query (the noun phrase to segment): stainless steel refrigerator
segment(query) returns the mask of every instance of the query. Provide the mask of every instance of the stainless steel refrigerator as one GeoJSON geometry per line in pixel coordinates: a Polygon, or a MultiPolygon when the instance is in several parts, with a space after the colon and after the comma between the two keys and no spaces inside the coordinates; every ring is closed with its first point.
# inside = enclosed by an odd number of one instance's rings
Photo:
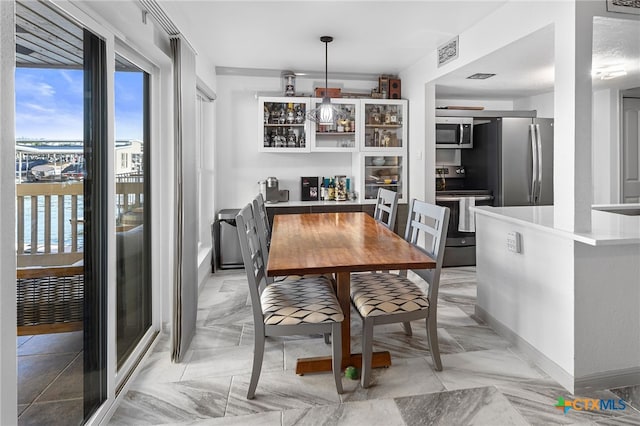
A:
{"type": "Polygon", "coordinates": [[[468,152],[462,152],[462,163],[465,167],[468,183],[476,188],[489,189],[494,193],[494,206],[553,205],[553,119],[502,117],[483,120],[476,120],[478,124],[474,125],[474,148],[468,152]]]}

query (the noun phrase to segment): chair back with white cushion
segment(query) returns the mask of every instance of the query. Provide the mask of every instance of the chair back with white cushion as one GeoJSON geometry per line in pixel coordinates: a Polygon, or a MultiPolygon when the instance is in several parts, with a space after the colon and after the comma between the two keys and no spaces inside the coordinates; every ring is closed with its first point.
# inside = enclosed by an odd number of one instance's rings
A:
{"type": "Polygon", "coordinates": [[[248,282],[254,321],[254,355],[252,373],[247,396],[251,400],[255,394],[263,360],[265,340],[266,336],[283,336],[303,334],[331,334],[334,378],[338,393],[342,393],[341,372],[341,326],[344,316],[330,281],[323,276],[303,277],[270,283],[266,273],[267,264],[265,258],[266,250],[259,236],[258,223],[260,219],[253,212],[252,204],[248,204],[235,216],[240,246],[248,282]]]}
{"type": "Polygon", "coordinates": [[[393,231],[395,227],[396,218],[399,196],[397,192],[382,188],[379,188],[376,203],[374,214],[375,219],[393,231]]]}

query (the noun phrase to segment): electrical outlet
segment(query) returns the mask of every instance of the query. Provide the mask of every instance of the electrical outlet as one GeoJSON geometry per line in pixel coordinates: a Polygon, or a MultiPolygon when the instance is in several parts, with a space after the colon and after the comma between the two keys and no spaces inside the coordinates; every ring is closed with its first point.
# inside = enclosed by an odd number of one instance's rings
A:
{"type": "Polygon", "coordinates": [[[507,247],[509,251],[517,253],[521,253],[521,234],[517,232],[509,232],[507,235],[507,247]]]}

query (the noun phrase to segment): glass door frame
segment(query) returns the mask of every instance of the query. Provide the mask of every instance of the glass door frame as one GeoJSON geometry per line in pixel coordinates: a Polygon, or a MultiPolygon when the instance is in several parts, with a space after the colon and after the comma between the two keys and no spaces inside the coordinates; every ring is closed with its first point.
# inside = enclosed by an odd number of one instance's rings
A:
{"type": "MultiPolygon", "coordinates": [[[[0,247],[0,282],[4,283],[15,282],[16,272],[15,227],[16,198],[15,185],[4,185],[15,179],[14,159],[15,145],[6,141],[15,141],[15,89],[15,2],[0,1],[0,68],[0,118],[0,142],[0,161],[0,197],[3,201],[0,205],[0,231],[3,237],[0,247]],[[8,65],[13,63],[13,69],[8,65]]],[[[0,289],[0,349],[0,424],[17,424],[17,352],[15,347],[17,322],[16,317],[16,286],[4,285],[0,289]]]]}
{"type": "MultiPolygon", "coordinates": [[[[114,215],[106,215],[107,248],[106,271],[107,298],[101,307],[107,311],[106,334],[106,347],[101,354],[106,357],[106,373],[101,380],[107,391],[101,391],[104,398],[89,418],[85,419],[87,424],[98,424],[115,411],[118,399],[124,395],[128,378],[153,340],[153,336],[161,327],[161,285],[166,281],[160,273],[163,265],[157,260],[164,252],[161,244],[152,245],[151,253],[152,309],[152,325],[130,358],[130,362],[117,371],[116,340],[116,296],[115,219],[114,215]]],[[[2,346],[0,372],[2,387],[0,394],[0,423],[14,424],[17,420],[17,386],[15,341],[16,331],[15,286],[3,286],[0,296],[1,309],[0,336],[2,346]],[[13,301],[10,308],[7,301],[13,301]]],[[[116,36],[112,30],[102,25],[79,5],[63,1],[51,1],[57,8],[80,26],[104,42],[103,84],[106,88],[106,122],[104,152],[115,153],[114,98],[114,88],[116,36]]],[[[0,3],[2,24],[1,28],[0,55],[2,62],[1,79],[3,83],[1,106],[3,121],[0,125],[0,133],[4,140],[15,140],[14,122],[15,118],[15,106],[13,100],[15,89],[14,73],[5,64],[10,63],[15,64],[15,4],[12,0],[0,3]]],[[[151,180],[158,189],[166,179],[160,173],[162,157],[160,153],[160,105],[152,100],[160,98],[161,88],[170,84],[171,76],[166,63],[158,68],[125,47],[124,43],[118,43],[118,53],[136,64],[149,74],[149,117],[151,121],[149,140],[156,141],[156,149],[151,150],[150,162],[156,166],[151,169],[151,180]]],[[[115,211],[115,184],[114,155],[108,155],[100,166],[105,172],[101,179],[105,181],[106,193],[106,211],[115,211]]],[[[6,243],[1,246],[3,255],[0,259],[0,276],[8,282],[15,279],[16,255],[12,242],[8,253],[6,243]]],[[[15,191],[4,191],[5,184],[2,189],[2,198],[7,200],[0,208],[0,217],[15,217],[15,191]]],[[[13,178],[14,168],[12,155],[2,155],[2,183],[13,178]]],[[[4,236],[11,240],[15,239],[14,219],[5,221],[0,226],[4,236]]],[[[152,235],[158,235],[160,218],[156,214],[150,225],[152,235]]],[[[155,192],[151,198],[153,211],[158,211],[160,199],[155,192]]],[[[6,153],[6,144],[2,144],[0,151],[6,153]]]]}
{"type": "MultiPolygon", "coordinates": [[[[145,243],[145,250],[150,250],[149,269],[151,284],[151,297],[152,323],[128,358],[118,370],[117,365],[117,286],[115,272],[110,281],[110,288],[109,303],[110,309],[108,322],[109,364],[115,369],[114,380],[116,397],[122,391],[126,381],[140,361],[160,329],[160,292],[158,274],[155,259],[159,258],[158,244],[149,244],[145,243]]],[[[147,105],[146,110],[148,117],[144,133],[145,141],[144,155],[145,169],[149,171],[149,176],[145,175],[145,197],[149,192],[150,208],[145,208],[144,224],[149,230],[149,236],[158,235],[156,231],[157,226],[150,215],[159,207],[152,189],[159,186],[154,184],[159,176],[154,165],[158,164],[158,149],[152,145],[157,139],[158,132],[156,123],[159,121],[153,118],[158,116],[158,102],[152,102],[159,94],[159,68],[137,53],[117,38],[115,45],[115,53],[138,67],[144,72],[148,74],[147,94],[148,98],[144,101],[147,105]]],[[[112,260],[112,271],[115,271],[116,248],[115,231],[115,219],[112,218],[113,226],[109,238],[111,250],[109,255],[112,260]]],[[[112,194],[115,194],[115,172],[110,169],[111,181],[114,186],[112,194]]],[[[115,64],[115,54],[113,60],[115,64]]]]}
{"type": "MultiPolygon", "coordinates": [[[[129,378],[160,328],[160,282],[158,270],[159,264],[156,259],[160,253],[157,244],[151,246],[152,314],[152,325],[119,372],[117,366],[117,345],[116,336],[117,332],[116,279],[116,239],[115,235],[116,223],[114,215],[106,215],[107,249],[107,295],[105,307],[107,313],[106,330],[106,348],[103,354],[106,358],[106,398],[90,417],[85,420],[87,424],[98,424],[111,415],[117,407],[116,403],[123,392],[129,378]]],[[[149,119],[152,124],[149,127],[149,141],[158,140],[159,131],[158,127],[159,107],[153,100],[160,92],[160,73],[159,69],[117,39],[116,34],[100,24],[93,18],[75,5],[65,2],[53,2],[62,11],[84,28],[105,42],[105,55],[104,70],[106,89],[106,113],[107,117],[106,132],[106,145],[103,152],[113,153],[105,157],[101,168],[107,172],[100,178],[105,180],[106,196],[106,211],[115,211],[115,98],[114,94],[116,46],[119,54],[138,66],[149,74],[149,119]]],[[[153,149],[149,161],[153,164],[159,164],[159,149],[153,149]]],[[[151,167],[151,181],[159,182],[158,167],[151,167]]],[[[152,212],[158,209],[158,197],[152,196],[152,212]]],[[[151,223],[150,230],[152,236],[157,227],[157,218],[151,223]]]]}

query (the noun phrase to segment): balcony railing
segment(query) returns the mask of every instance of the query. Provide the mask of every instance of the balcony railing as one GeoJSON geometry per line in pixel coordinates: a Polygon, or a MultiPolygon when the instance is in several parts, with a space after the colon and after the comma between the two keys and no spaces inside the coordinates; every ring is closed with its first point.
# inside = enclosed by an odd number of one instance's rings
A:
{"type": "MultiPolygon", "coordinates": [[[[17,267],[73,265],[83,259],[84,227],[83,205],[84,187],[82,181],[66,181],[64,182],[29,183],[16,183],[17,202],[16,229],[17,239],[16,243],[17,267]]],[[[116,222],[119,231],[139,224],[142,218],[143,194],[143,184],[139,176],[118,177],[116,185],[116,222]]]]}

